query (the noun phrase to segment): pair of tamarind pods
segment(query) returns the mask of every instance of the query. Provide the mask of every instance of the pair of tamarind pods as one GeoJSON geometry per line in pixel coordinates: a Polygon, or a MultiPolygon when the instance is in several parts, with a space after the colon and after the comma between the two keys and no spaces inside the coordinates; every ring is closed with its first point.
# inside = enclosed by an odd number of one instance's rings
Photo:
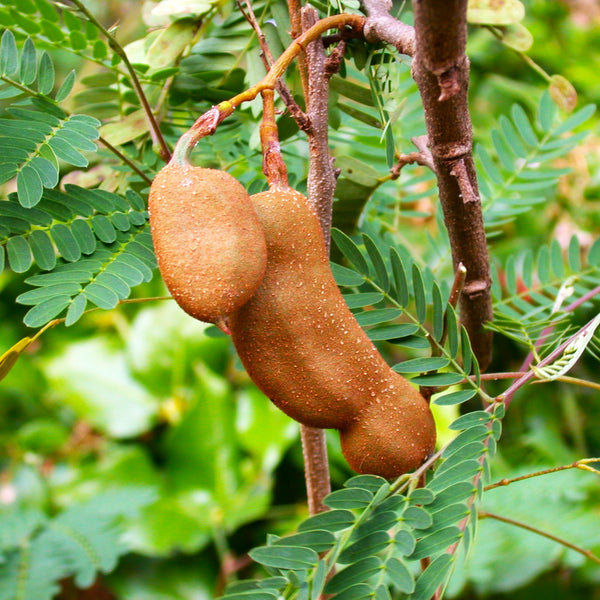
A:
{"type": "Polygon", "coordinates": [[[230,333],[238,354],[252,381],[284,412],[305,426],[339,429],[343,454],[354,471],[374,474],[391,479],[416,468],[434,451],[435,427],[428,403],[409,382],[390,368],[351,314],[333,278],[319,220],[304,196],[286,186],[249,196],[241,184],[225,172],[171,162],[157,175],[151,187],[149,202],[150,222],[159,268],[166,284],[178,304],[192,317],[216,324],[230,333]]]}

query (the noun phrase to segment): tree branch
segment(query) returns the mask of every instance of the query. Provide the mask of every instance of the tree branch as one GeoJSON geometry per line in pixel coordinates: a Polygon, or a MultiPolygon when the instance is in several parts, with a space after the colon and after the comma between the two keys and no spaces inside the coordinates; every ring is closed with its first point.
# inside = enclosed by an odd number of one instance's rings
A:
{"type": "Polygon", "coordinates": [[[391,0],[363,0],[362,2],[364,9],[368,16],[364,28],[364,36],[367,41],[373,43],[381,42],[394,45],[400,53],[413,56],[415,48],[415,32],[413,27],[403,23],[390,15],[392,4],[391,0]]]}
{"type": "Polygon", "coordinates": [[[474,352],[483,371],[491,360],[491,332],[485,331],[481,325],[492,318],[491,283],[488,253],[472,153],[472,129],[467,100],[469,65],[465,52],[466,40],[466,16],[467,0],[413,0],[416,44],[413,66],[413,76],[419,88],[424,107],[429,143],[437,176],[441,203],[449,235],[455,271],[461,262],[467,270],[464,288],[460,300],[461,319],[469,334],[474,352]]]}
{"type": "MultiPolygon", "coordinates": [[[[305,55],[308,93],[306,100],[306,112],[311,126],[308,133],[309,151],[308,200],[314,206],[320,221],[326,246],[329,250],[333,198],[336,182],[336,178],[328,142],[328,110],[329,88],[328,60],[321,39],[316,39],[307,45],[305,55]]],[[[301,427],[309,510],[311,514],[326,510],[322,500],[331,491],[325,431],[304,426],[301,427]]],[[[302,31],[310,29],[318,20],[318,13],[313,7],[306,5],[301,12],[302,31]]]]}

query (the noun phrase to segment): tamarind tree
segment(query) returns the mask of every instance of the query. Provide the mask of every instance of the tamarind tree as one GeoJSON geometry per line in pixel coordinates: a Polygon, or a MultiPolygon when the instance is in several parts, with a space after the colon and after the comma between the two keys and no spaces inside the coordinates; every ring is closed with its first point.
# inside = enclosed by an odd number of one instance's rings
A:
{"type": "MultiPolygon", "coordinates": [[[[152,0],[117,4],[75,0],[0,0],[0,401],[2,452],[0,456],[0,600],[68,598],[387,599],[473,598],[496,593],[541,595],[550,585],[555,598],[589,597],[600,572],[597,486],[600,418],[596,379],[600,243],[597,238],[598,146],[592,39],[599,29],[598,16],[572,2],[460,0],[337,0],[327,3],[316,0],[152,0]],[[343,459],[337,434],[310,425],[339,428],[344,448],[356,416],[347,390],[323,418],[315,384],[302,391],[301,427],[269,403],[241,366],[273,355],[282,355],[276,386],[292,386],[315,365],[331,390],[353,388],[377,397],[377,415],[366,422],[350,463],[358,469],[371,449],[387,444],[418,457],[416,470],[387,481],[372,469],[356,476],[343,459]],[[277,204],[275,237],[287,276],[270,284],[288,303],[257,301],[265,270],[265,221],[256,220],[247,194],[277,204]],[[399,382],[403,394],[424,403],[395,421],[385,393],[399,382]],[[150,230],[148,200],[152,180],[169,163],[151,212],[165,227],[150,230]],[[322,308],[343,315],[338,330],[306,315],[322,308]],[[211,204],[191,210],[185,189],[203,186],[211,204]],[[343,348],[343,369],[329,368],[324,352],[330,342],[343,348]],[[434,436],[424,433],[428,403],[436,420],[438,446],[425,458],[434,436]],[[269,333],[241,348],[250,317],[269,333]],[[182,260],[162,281],[154,253],[182,260]],[[210,234],[232,250],[193,253],[210,234]],[[321,306],[313,296],[311,276],[332,300],[321,306]],[[193,320],[174,304],[164,282],[187,311],[220,327],[193,320]],[[208,229],[196,240],[183,237],[197,222],[208,229]],[[262,318],[265,305],[277,315],[279,330],[262,318]],[[248,280],[242,302],[222,306],[248,280]],[[214,262],[223,291],[207,284],[214,262]],[[347,328],[365,351],[340,336],[347,328]],[[565,39],[576,62],[566,60],[565,39]]],[[[271,362],[252,378],[264,389],[271,362]]]]}

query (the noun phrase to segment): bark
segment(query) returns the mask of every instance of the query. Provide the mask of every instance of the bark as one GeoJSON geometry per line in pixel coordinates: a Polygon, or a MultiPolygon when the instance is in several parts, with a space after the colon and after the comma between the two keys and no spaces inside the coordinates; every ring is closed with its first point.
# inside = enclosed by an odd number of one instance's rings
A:
{"type": "Polygon", "coordinates": [[[491,360],[491,333],[484,330],[481,325],[492,318],[491,283],[488,252],[483,224],[481,206],[472,154],[472,129],[467,99],[469,63],[465,53],[467,28],[466,23],[467,0],[413,0],[416,42],[413,64],[413,76],[419,88],[424,107],[429,144],[438,181],[440,199],[449,236],[455,272],[462,263],[466,269],[465,281],[460,300],[460,317],[469,334],[473,350],[483,371],[491,360]]]}

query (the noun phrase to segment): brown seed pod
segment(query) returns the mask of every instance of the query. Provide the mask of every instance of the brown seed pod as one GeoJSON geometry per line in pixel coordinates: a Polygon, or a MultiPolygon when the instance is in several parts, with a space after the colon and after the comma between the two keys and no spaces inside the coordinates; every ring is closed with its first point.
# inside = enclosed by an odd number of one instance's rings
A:
{"type": "Polygon", "coordinates": [[[151,187],[149,199],[150,225],[159,268],[167,287],[181,308],[196,319],[225,326],[224,321],[228,315],[248,301],[260,283],[266,267],[266,244],[260,223],[247,193],[241,184],[226,172],[170,162],[156,176],[151,187]]]}
{"type": "Polygon", "coordinates": [[[319,222],[305,197],[289,188],[266,191],[251,197],[266,237],[268,264],[263,281],[250,301],[233,314],[229,320],[233,341],[242,362],[253,381],[277,406],[294,419],[308,426],[341,429],[348,462],[356,469],[392,477],[417,467],[433,449],[435,441],[435,426],[426,401],[403,377],[391,370],[359,325],[343,300],[331,272],[319,222]],[[356,452],[363,452],[369,442],[367,433],[386,432],[376,438],[381,447],[365,464],[356,452]],[[390,467],[387,457],[395,457],[395,470],[390,467]],[[369,426],[361,427],[364,418],[369,426]],[[396,439],[391,433],[399,429],[396,439]]]}

